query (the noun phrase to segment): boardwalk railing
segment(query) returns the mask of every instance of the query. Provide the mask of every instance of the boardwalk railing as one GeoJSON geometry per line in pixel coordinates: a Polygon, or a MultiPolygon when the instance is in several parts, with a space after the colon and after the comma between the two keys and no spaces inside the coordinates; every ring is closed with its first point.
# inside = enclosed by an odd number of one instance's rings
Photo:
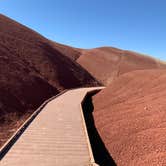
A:
{"type": "Polygon", "coordinates": [[[91,162],[90,160],[91,166],[99,166],[99,165],[95,163],[95,161],[91,145],[89,137],[87,128],[84,116],[82,105],[88,95],[91,94],[99,92],[101,89],[94,89],[96,90],[92,90],[88,92],[86,92],[86,93],[80,104],[80,109],[83,121],[84,131],[86,135],[87,143],[90,155],[90,156],[91,162]]]}

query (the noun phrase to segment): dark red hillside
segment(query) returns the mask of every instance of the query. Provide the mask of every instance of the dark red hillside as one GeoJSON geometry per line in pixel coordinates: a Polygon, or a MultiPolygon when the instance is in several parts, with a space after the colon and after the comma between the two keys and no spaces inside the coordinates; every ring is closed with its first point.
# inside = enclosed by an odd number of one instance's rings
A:
{"type": "Polygon", "coordinates": [[[27,117],[31,113],[45,100],[67,88],[72,88],[90,86],[95,86],[99,84],[91,75],[78,64],[72,60],[78,52],[71,47],[65,46],[58,44],[54,45],[53,43],[32,30],[0,14],[0,145],[4,142],[7,137],[19,126],[22,121],[23,117],[27,117]],[[4,138],[4,131],[6,136],[4,138]],[[70,49],[70,55],[68,53],[70,49]]]}

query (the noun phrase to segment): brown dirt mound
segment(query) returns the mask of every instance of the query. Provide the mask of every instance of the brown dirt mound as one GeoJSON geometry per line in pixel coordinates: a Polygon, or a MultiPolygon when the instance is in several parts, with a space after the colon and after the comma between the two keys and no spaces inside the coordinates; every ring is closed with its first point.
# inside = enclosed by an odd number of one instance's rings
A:
{"type": "Polygon", "coordinates": [[[95,77],[102,82],[106,86],[110,84],[114,78],[115,78],[122,74],[135,70],[149,69],[166,68],[166,64],[165,64],[147,56],[145,56],[141,54],[129,51],[121,50],[116,48],[108,47],[103,47],[94,49],[86,50],[82,50],[81,52],[81,56],[76,60],[80,64],[95,77]]]}
{"type": "Polygon", "coordinates": [[[166,109],[165,111],[166,103],[166,70],[142,70],[138,71],[134,71],[123,75],[116,79],[110,86],[103,90],[93,97],[94,110],[94,114],[95,123],[100,135],[106,146],[110,154],[118,165],[123,166],[130,166],[145,165],[143,166],[157,165],[161,166],[166,165],[166,139],[165,135],[166,133],[166,109]]]}
{"type": "Polygon", "coordinates": [[[15,126],[17,120],[21,120],[21,118],[27,114],[32,112],[45,100],[67,88],[72,88],[90,86],[95,86],[99,84],[91,75],[78,64],[72,60],[78,57],[78,52],[74,49],[70,47],[57,44],[53,44],[53,43],[32,30],[0,14],[0,127],[0,146],[4,140],[3,135],[5,130],[6,135],[11,131],[16,130],[12,126],[15,126]],[[11,126],[10,131],[8,130],[9,126],[11,126]]]}

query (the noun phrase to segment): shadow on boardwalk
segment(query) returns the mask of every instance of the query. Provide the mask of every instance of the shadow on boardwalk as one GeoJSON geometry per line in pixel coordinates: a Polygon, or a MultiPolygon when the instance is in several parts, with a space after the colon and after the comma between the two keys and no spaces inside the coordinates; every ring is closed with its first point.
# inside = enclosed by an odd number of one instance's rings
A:
{"type": "Polygon", "coordinates": [[[101,166],[116,166],[116,164],[110,155],[105,146],[95,126],[94,119],[92,113],[94,109],[92,102],[92,96],[98,92],[93,92],[95,93],[89,93],[86,97],[82,104],[83,111],[86,123],[87,128],[90,141],[94,157],[96,163],[100,165],[101,166]]]}

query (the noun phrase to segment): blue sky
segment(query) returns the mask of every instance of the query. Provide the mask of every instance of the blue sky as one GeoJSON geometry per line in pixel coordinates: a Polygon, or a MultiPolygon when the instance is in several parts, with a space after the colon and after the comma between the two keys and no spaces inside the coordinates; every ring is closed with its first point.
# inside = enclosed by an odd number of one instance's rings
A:
{"type": "Polygon", "coordinates": [[[151,55],[166,61],[166,0],[0,0],[0,12],[37,31],[46,37],[58,42],[81,48],[92,48],[102,46],[111,46],[135,51],[151,55]]]}

